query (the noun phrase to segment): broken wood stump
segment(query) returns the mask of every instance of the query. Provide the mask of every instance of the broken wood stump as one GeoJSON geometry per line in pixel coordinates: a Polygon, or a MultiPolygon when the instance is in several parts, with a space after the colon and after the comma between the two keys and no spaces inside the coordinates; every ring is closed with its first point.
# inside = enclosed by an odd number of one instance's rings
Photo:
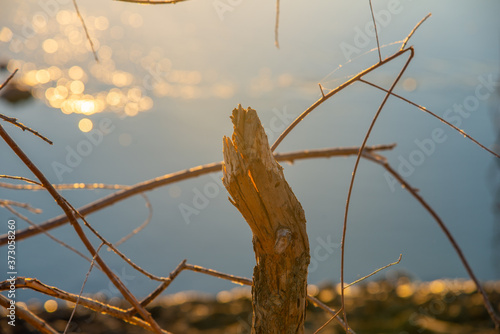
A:
{"type": "Polygon", "coordinates": [[[239,105],[232,113],[231,117],[234,127],[232,138],[224,137],[223,142],[224,163],[223,168],[223,182],[231,197],[230,200],[241,213],[252,230],[256,265],[254,269],[252,291],[252,304],[253,310],[252,333],[304,333],[306,302],[308,265],[310,260],[309,244],[306,229],[306,221],[303,209],[284,177],[283,169],[275,159],[270,149],[267,137],[255,110],[249,108],[245,110],[239,105]]]}

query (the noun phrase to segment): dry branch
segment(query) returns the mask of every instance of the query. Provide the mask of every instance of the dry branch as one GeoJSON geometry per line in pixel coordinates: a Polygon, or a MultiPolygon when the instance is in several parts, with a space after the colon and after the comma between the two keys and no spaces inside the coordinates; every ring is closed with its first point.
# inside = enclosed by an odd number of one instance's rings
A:
{"type": "MultiPolygon", "coordinates": [[[[216,162],[198,166],[185,170],[165,175],[157,178],[142,182],[111,194],[77,209],[79,213],[85,216],[105,208],[130,197],[170,184],[184,180],[215,172],[221,171],[222,166],[222,162],[216,162]]],[[[275,153],[277,161],[292,161],[313,158],[324,158],[355,155],[359,152],[359,148],[354,147],[348,148],[335,148],[299,151],[287,153],[275,153]]],[[[41,233],[40,228],[47,231],[67,223],[68,219],[66,215],[60,215],[38,225],[38,227],[31,227],[16,232],[16,242],[41,233]]],[[[389,150],[395,147],[395,144],[365,147],[365,151],[369,152],[383,150],[389,150]]],[[[0,236],[0,246],[7,244],[7,235],[5,234],[0,236]]],[[[30,186],[15,185],[15,189],[31,189],[30,186]]],[[[53,186],[57,189],[57,184],[53,186]]],[[[65,189],[72,187],[62,187],[65,189]]]]}
{"type": "Polygon", "coordinates": [[[223,182],[232,198],[231,201],[244,217],[253,232],[253,245],[257,264],[254,269],[252,289],[252,306],[253,310],[252,333],[304,333],[304,327],[306,304],[307,271],[310,258],[305,216],[303,209],[285,179],[282,168],[274,158],[269,146],[267,137],[254,109],[245,110],[239,105],[232,113],[234,128],[232,139],[224,137],[223,142],[224,151],[223,182]]]}
{"type": "Polygon", "coordinates": [[[75,211],[70,207],[68,202],[56,191],[46,177],[21,149],[17,144],[0,125],[0,135],[13,151],[38,179],[40,182],[47,190],[66,215],[74,229],[85,246],[90,253],[96,260],[99,265],[110,280],[120,292],[126,300],[132,304],[137,310],[140,315],[149,323],[150,323],[155,332],[162,333],[161,329],[149,312],[142,307],[135,297],[121,281],[111,270],[97,253],[89,240],[84,233],[75,216],[75,211]]]}
{"type": "MultiPolygon", "coordinates": [[[[94,299],[70,293],[55,287],[45,284],[34,278],[18,277],[15,282],[16,289],[27,288],[44,294],[56,298],[74,303],[78,302],[81,305],[93,311],[103,314],[107,314],[114,317],[149,330],[152,331],[152,326],[145,321],[137,317],[132,316],[125,310],[119,308],[99,301],[94,299]]],[[[9,289],[10,283],[9,281],[0,282],[0,291],[9,289]]],[[[162,333],[170,333],[164,330],[163,329],[162,333]]],[[[18,305],[15,307],[19,307],[19,303],[18,305]]]]}

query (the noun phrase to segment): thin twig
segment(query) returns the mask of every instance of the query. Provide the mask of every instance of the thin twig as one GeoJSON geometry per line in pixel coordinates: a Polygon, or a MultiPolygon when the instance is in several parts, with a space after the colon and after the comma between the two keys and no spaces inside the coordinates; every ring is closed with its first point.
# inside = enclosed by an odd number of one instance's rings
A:
{"type": "MultiPolygon", "coordinates": [[[[122,320],[133,325],[139,326],[148,330],[151,331],[152,329],[151,325],[145,321],[135,316],[131,316],[124,310],[120,308],[106,304],[94,299],[83,296],[81,296],[79,301],[80,305],[85,307],[93,311],[109,315],[122,320]]],[[[16,288],[27,288],[44,294],[53,297],[74,303],[78,300],[78,295],[67,292],[58,288],[47,285],[34,278],[17,277],[15,284],[16,288]]],[[[10,281],[0,282],[0,291],[10,289],[10,281]]],[[[162,333],[167,334],[171,333],[162,329],[162,333]]]]}
{"type": "Polygon", "coordinates": [[[314,103],[293,121],[283,132],[274,143],[271,148],[272,152],[276,149],[283,140],[292,130],[297,125],[309,114],[320,105],[327,100],[336,94],[360,79],[367,74],[402,55],[410,50],[410,48],[401,50],[380,62],[360,72],[356,75],[350,79],[346,81],[322,97],[314,103]]]}
{"type": "MultiPolygon", "coordinates": [[[[410,47],[411,52],[405,64],[390,87],[389,92],[385,96],[375,115],[365,136],[356,160],[353,171],[349,187],[345,208],[341,246],[341,287],[342,285],[341,296],[342,306],[344,306],[344,275],[345,255],[345,244],[349,209],[352,192],[357,171],[362,154],[373,128],[378,118],[390,95],[393,90],[401,78],[414,56],[414,51],[412,47],[410,47]]],[[[343,314],[346,325],[348,327],[346,312],[344,307],[343,314]]]]}
{"type": "Polygon", "coordinates": [[[22,123],[19,122],[16,118],[8,117],[4,115],[0,114],[0,119],[12,124],[21,129],[24,131],[26,131],[30,132],[51,145],[53,145],[53,142],[46,137],[40,134],[39,132],[28,127],[22,123]]]}
{"type": "Polygon", "coordinates": [[[437,223],[449,241],[459,257],[461,262],[476,286],[483,299],[484,304],[489,314],[497,329],[500,327],[500,318],[496,313],[485,291],[473,271],[461,249],[457,242],[445,224],[439,216],[415,189],[405,181],[403,177],[398,174],[389,164],[386,159],[377,155],[370,153],[363,153],[363,155],[371,161],[383,166],[415,199],[428,211],[437,223]]]}
{"type": "Polygon", "coordinates": [[[279,25],[280,7],[280,0],[276,0],[276,10],[275,29],[275,44],[276,48],[280,49],[279,42],[279,25]]]}
{"type": "MultiPolygon", "coordinates": [[[[77,308],[80,300],[83,293],[83,291],[89,276],[94,266],[96,257],[94,256],[90,264],[89,270],[87,272],[83,283],[79,294],[74,306],[73,310],[67,323],[63,334],[66,334],[68,330],[77,308]]],[[[105,243],[101,243],[99,247],[98,247],[96,251],[96,255],[97,255],[104,244],[105,243]]]]}
{"type": "Polygon", "coordinates": [[[346,285],[344,288],[345,289],[349,288],[349,287],[358,283],[368,278],[385,269],[394,265],[395,265],[399,264],[402,258],[402,254],[401,253],[397,261],[388,264],[382,267],[363,277],[351,283],[346,285]]]}
{"type": "MultiPolygon", "coordinates": [[[[130,233],[115,243],[114,246],[117,247],[131,238],[142,230],[150,223],[153,216],[153,209],[149,199],[148,198],[145,194],[141,194],[143,198],[144,198],[146,202],[146,206],[148,209],[148,216],[144,222],[130,233]]],[[[109,247],[107,251],[111,250],[109,247]]]]}
{"type": "MultiPolygon", "coordinates": [[[[489,149],[482,144],[464,131],[455,126],[433,112],[429,110],[425,107],[419,105],[391,91],[391,95],[392,95],[418,108],[436,118],[443,123],[457,131],[480,147],[500,159],[500,155],[494,151],[489,149]]],[[[358,81],[360,81],[371,86],[388,93],[388,91],[380,86],[365,80],[361,79],[358,81]]]]}
{"type": "Polygon", "coordinates": [[[25,209],[26,210],[30,212],[35,214],[39,214],[43,212],[42,211],[41,209],[32,207],[29,203],[24,203],[10,200],[6,200],[0,199],[0,206],[14,206],[25,209]]]}
{"type": "Polygon", "coordinates": [[[400,50],[387,58],[372,66],[360,72],[350,79],[346,81],[339,86],[328,93],[313,104],[294,120],[283,132],[278,138],[272,146],[271,149],[273,151],[277,148],[282,141],[291,131],[295,126],[299,123],[310,113],[317,107],[334,95],[358,80],[367,74],[381,66],[387,63],[400,56],[406,52],[410,50],[410,48],[404,48],[406,44],[409,39],[423,22],[432,15],[430,13],[425,17],[414,27],[410,33],[403,42],[403,45],[400,50]]]}
{"type": "Polygon", "coordinates": [[[380,63],[382,60],[380,46],[378,33],[377,28],[376,20],[375,20],[373,8],[371,0],[369,0],[370,9],[373,22],[374,26],[375,33],[376,37],[377,47],[379,58],[380,63]]]}
{"type": "Polygon", "coordinates": [[[79,218],[83,221],[85,226],[96,236],[101,240],[101,242],[108,246],[111,250],[123,260],[136,270],[149,278],[153,280],[160,281],[164,281],[169,278],[159,277],[148,272],[132,261],[127,257],[120,251],[110,242],[100,235],[97,230],[96,230],[91,226],[83,215],[68,202],[66,202],[67,204],[79,218]]]}
{"type": "MultiPolygon", "coordinates": [[[[72,184],[53,184],[53,187],[58,190],[80,190],[85,189],[89,190],[102,189],[109,189],[113,190],[124,189],[128,189],[132,186],[124,185],[112,184],[94,183],[90,184],[78,183],[72,184]]],[[[33,191],[44,190],[45,188],[40,184],[38,182],[23,178],[0,175],[0,178],[5,177],[5,178],[22,180],[36,184],[36,186],[28,185],[23,185],[6,183],[0,182],[0,187],[9,189],[18,190],[28,190],[33,191]]]]}
{"type": "Polygon", "coordinates": [[[0,125],[0,135],[9,146],[45,187],[50,194],[65,213],[76,232],[83,243],[92,256],[96,256],[96,259],[99,265],[110,280],[121,293],[127,301],[131,303],[145,320],[150,323],[156,333],[162,333],[161,329],[149,312],[142,307],[135,297],[121,281],[111,270],[97,253],[82,229],[74,215],[66,200],[53,188],[51,184],[45,176],[33,163],[17,144],[0,125]]]}
{"type": "MultiPolygon", "coordinates": [[[[0,114],[0,118],[5,121],[10,123],[20,128],[24,131],[26,131],[30,132],[45,141],[52,145],[54,143],[38,132],[30,128],[19,122],[16,118],[8,117],[4,115],[0,114]]],[[[18,71],[18,69],[15,69],[13,73],[11,73],[9,77],[1,84],[0,85],[0,91],[6,86],[15,75],[18,71]]]]}
{"type": "Polygon", "coordinates": [[[337,318],[340,313],[341,311],[342,313],[343,308],[342,308],[338,310],[333,316],[329,318],[327,322],[326,322],[313,333],[313,334],[317,334],[321,332],[327,325],[331,323],[331,321],[332,321],[337,318]]]}
{"type": "Polygon", "coordinates": [[[86,37],[90,44],[91,49],[95,60],[98,64],[99,60],[93,42],[89,34],[87,27],[83,18],[79,10],[76,0],[72,0],[76,12],[82,24],[86,37]]]}
{"type": "MultiPolygon", "coordinates": [[[[164,291],[171,283],[186,267],[186,259],[182,260],[178,266],[173,270],[165,281],[152,292],[145,298],[141,302],[141,304],[144,308],[148,305],[164,291]]],[[[136,311],[133,307],[127,310],[127,311],[130,316],[136,313],[136,311]]]]}
{"type": "MultiPolygon", "coordinates": [[[[42,184],[36,181],[24,177],[5,175],[0,175],[0,178],[10,179],[17,180],[25,181],[25,182],[34,184],[40,187],[40,189],[45,189],[42,184]]],[[[18,186],[16,185],[11,185],[14,186],[18,186]]],[[[6,183],[1,183],[4,184],[6,183]]],[[[11,186],[6,186],[9,187],[11,186]]]]}
{"type": "MultiPolygon", "coordinates": [[[[197,166],[186,170],[177,172],[139,183],[128,188],[114,193],[88,204],[78,209],[78,212],[85,216],[105,208],[132,196],[170,184],[184,180],[215,172],[221,171],[222,167],[222,162],[215,162],[213,163],[197,166]]],[[[275,156],[278,161],[292,161],[313,158],[327,158],[331,157],[355,155],[359,152],[359,148],[335,148],[315,150],[298,151],[287,153],[275,153],[275,156]]],[[[68,217],[65,215],[61,215],[39,224],[43,229],[48,230],[58,227],[68,222],[68,217]]],[[[16,232],[16,242],[40,233],[37,229],[31,227],[16,232]]],[[[365,148],[367,151],[392,149],[395,144],[375,146],[365,148]]],[[[6,234],[0,236],[0,246],[6,244],[8,239],[6,234]]]]}
{"type": "Polygon", "coordinates": [[[12,72],[6,80],[1,84],[0,85],[0,91],[6,86],[15,75],[18,71],[18,69],[15,69],[14,72],[12,72]]]}
{"type": "Polygon", "coordinates": [[[55,237],[54,236],[37,225],[28,218],[12,208],[8,205],[5,205],[5,208],[11,212],[13,214],[19,218],[25,221],[30,225],[41,230],[39,231],[44,234],[51,239],[57,243],[73,252],[89,262],[91,262],[91,259],[86,256],[82,253],[73,247],[67,244],[63,241],[55,237]]]}
{"type": "Polygon", "coordinates": [[[417,24],[408,35],[403,42],[401,47],[400,50],[403,50],[411,37],[412,37],[415,32],[420,26],[423,22],[427,20],[432,14],[433,13],[429,13],[420,21],[417,24]]]}

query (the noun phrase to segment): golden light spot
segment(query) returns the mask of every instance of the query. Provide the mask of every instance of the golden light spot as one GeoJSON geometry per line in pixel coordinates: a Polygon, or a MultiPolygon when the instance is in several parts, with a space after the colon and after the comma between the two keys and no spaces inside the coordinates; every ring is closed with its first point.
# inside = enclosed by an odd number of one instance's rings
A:
{"type": "Polygon", "coordinates": [[[121,98],[121,94],[115,90],[111,90],[107,95],[106,100],[107,103],[112,106],[117,106],[120,102],[121,98]]]}
{"type": "Polygon", "coordinates": [[[27,72],[26,73],[22,79],[23,83],[29,86],[34,86],[39,83],[39,82],[36,77],[38,71],[34,70],[31,71],[27,72]]]}
{"type": "Polygon", "coordinates": [[[413,78],[406,78],[403,82],[403,89],[409,92],[414,91],[417,87],[417,81],[413,78]]]}
{"type": "Polygon", "coordinates": [[[13,35],[12,31],[8,28],[7,27],[3,27],[0,31],[0,42],[8,42],[12,39],[13,35]]]}
{"type": "Polygon", "coordinates": [[[80,131],[84,132],[88,132],[92,130],[93,126],[93,124],[91,120],[87,118],[84,118],[79,121],[78,126],[80,130],[80,131]]]}
{"type": "Polygon", "coordinates": [[[68,34],[68,38],[69,42],[73,45],[78,45],[82,43],[83,41],[83,35],[81,32],[74,29],[72,29],[68,34]]]}
{"type": "Polygon", "coordinates": [[[59,46],[57,42],[53,39],[48,39],[43,42],[42,47],[43,48],[45,52],[50,54],[54,53],[58,50],[59,46]]]}
{"type": "Polygon", "coordinates": [[[366,287],[368,293],[374,295],[372,294],[377,294],[381,291],[380,286],[377,282],[369,282],[366,287]]]}
{"type": "Polygon", "coordinates": [[[142,98],[141,98],[138,105],[140,111],[145,111],[151,109],[153,106],[153,101],[150,97],[146,96],[142,98]]]}
{"type": "Polygon", "coordinates": [[[104,45],[100,47],[98,52],[99,54],[99,58],[101,61],[105,61],[111,59],[112,53],[112,48],[106,45],[104,45]]]}
{"type": "Polygon", "coordinates": [[[439,294],[443,292],[444,291],[446,287],[445,283],[441,280],[436,280],[431,282],[429,288],[431,293],[435,294],[439,294]]]}
{"type": "Polygon", "coordinates": [[[48,71],[44,69],[42,70],[37,71],[35,77],[38,82],[42,84],[44,84],[50,81],[50,75],[48,71]]]}
{"type": "Polygon", "coordinates": [[[314,296],[318,294],[319,293],[319,289],[318,286],[317,286],[313,284],[309,284],[307,287],[307,292],[309,295],[313,295],[314,296]]]}
{"type": "Polygon", "coordinates": [[[132,81],[132,75],[128,74],[130,73],[119,71],[115,71],[117,72],[113,73],[112,80],[112,82],[115,86],[120,87],[126,86],[130,84],[132,81]]]}
{"type": "Polygon", "coordinates": [[[75,94],[82,94],[85,88],[85,86],[82,81],[77,80],[72,82],[71,81],[70,87],[69,87],[72,93],[75,94]]]}
{"type": "Polygon", "coordinates": [[[47,24],[46,18],[44,15],[40,14],[35,14],[32,19],[33,26],[34,30],[38,33],[40,33],[44,31],[47,24]]]}
{"type": "Polygon", "coordinates": [[[324,289],[319,292],[318,298],[322,301],[326,303],[331,302],[335,297],[335,293],[333,290],[329,289],[324,289]]]}
{"type": "Polygon", "coordinates": [[[81,80],[84,74],[84,72],[82,68],[78,66],[73,66],[68,70],[68,74],[71,79],[76,80],[81,80]]]}
{"type": "Polygon", "coordinates": [[[49,88],[45,91],[45,97],[49,100],[53,100],[55,99],[54,94],[55,96],[54,90],[55,92],[55,88],[51,87],[49,88]]]}
{"type": "Polygon", "coordinates": [[[59,68],[55,66],[51,66],[48,70],[50,77],[50,79],[54,81],[59,79],[61,77],[62,73],[62,72],[59,68]]]}
{"type": "Polygon", "coordinates": [[[58,99],[51,99],[53,100],[49,100],[49,103],[51,107],[56,108],[61,108],[64,102],[64,100],[58,99]]]}
{"type": "Polygon", "coordinates": [[[68,97],[68,89],[64,86],[57,86],[54,90],[54,97],[57,99],[64,99],[68,97]]]}
{"type": "Polygon", "coordinates": [[[60,107],[62,112],[65,114],[71,114],[73,112],[72,107],[72,105],[70,101],[68,100],[64,100],[60,107]]]}
{"type": "Polygon", "coordinates": [[[131,116],[132,117],[137,115],[139,110],[138,104],[133,102],[130,102],[126,104],[124,110],[127,116],[131,116]]]}
{"type": "Polygon", "coordinates": [[[109,26],[109,22],[107,18],[103,16],[100,16],[95,19],[94,25],[96,28],[97,29],[102,31],[107,30],[109,26]]]}
{"type": "Polygon", "coordinates": [[[232,294],[228,291],[220,291],[217,295],[216,297],[218,302],[222,303],[226,303],[231,301],[232,299],[232,294]]]}
{"type": "Polygon", "coordinates": [[[52,313],[56,311],[58,307],[57,301],[53,300],[47,300],[44,304],[44,308],[48,313],[52,313]]]}
{"type": "Polygon", "coordinates": [[[140,88],[135,87],[130,89],[129,89],[127,93],[127,97],[130,101],[137,102],[141,99],[142,96],[142,92],[140,88]]]}
{"type": "Polygon", "coordinates": [[[78,112],[86,114],[93,114],[95,111],[95,105],[94,101],[91,96],[86,96],[88,98],[81,100],[77,101],[77,112],[78,112]]]}
{"type": "Polygon", "coordinates": [[[128,21],[129,25],[133,27],[133,28],[137,28],[141,27],[143,23],[143,19],[141,15],[137,13],[134,13],[129,16],[128,21]]]}
{"type": "Polygon", "coordinates": [[[64,10],[62,10],[58,12],[56,16],[56,19],[59,24],[64,25],[71,23],[72,19],[72,13],[68,11],[64,10]]]}
{"type": "Polygon", "coordinates": [[[401,298],[407,298],[413,295],[414,291],[414,290],[411,284],[409,283],[405,284],[402,284],[397,286],[396,290],[396,294],[401,298]]]}

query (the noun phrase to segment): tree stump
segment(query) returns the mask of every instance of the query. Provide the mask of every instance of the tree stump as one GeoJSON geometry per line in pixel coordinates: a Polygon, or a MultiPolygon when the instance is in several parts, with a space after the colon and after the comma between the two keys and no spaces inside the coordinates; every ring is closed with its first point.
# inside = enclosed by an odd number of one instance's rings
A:
{"type": "Polygon", "coordinates": [[[232,198],[229,199],[241,213],[252,230],[256,265],[254,269],[252,291],[252,304],[253,310],[252,333],[304,333],[308,266],[310,257],[305,215],[301,205],[284,178],[283,169],[274,158],[266,135],[255,110],[249,108],[245,110],[239,105],[233,112],[231,117],[234,127],[232,138],[224,137],[223,142],[224,163],[223,168],[223,182],[232,198]]]}

